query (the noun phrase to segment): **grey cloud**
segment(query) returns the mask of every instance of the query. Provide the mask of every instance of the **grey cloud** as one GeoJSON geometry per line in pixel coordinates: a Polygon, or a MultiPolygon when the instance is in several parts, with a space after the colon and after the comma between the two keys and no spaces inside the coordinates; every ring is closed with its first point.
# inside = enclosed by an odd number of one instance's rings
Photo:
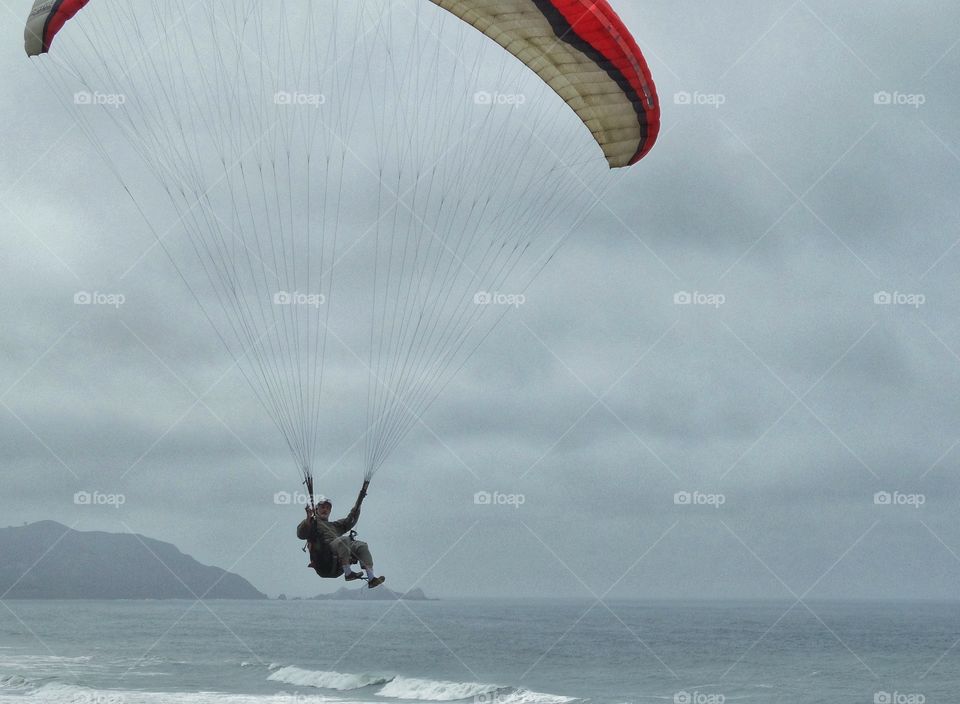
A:
{"type": "MultiPolygon", "coordinates": [[[[376,476],[361,528],[393,585],[411,584],[462,536],[462,540],[421,583],[430,594],[528,594],[530,573],[553,575],[559,595],[587,595],[577,576],[602,591],[595,563],[611,564],[616,577],[650,549],[614,592],[615,597],[789,596],[767,567],[802,592],[864,535],[868,536],[818,585],[816,597],[953,597],[958,569],[955,511],[960,337],[957,333],[958,143],[955,36],[957,7],[916,8],[896,3],[635,3],[615,2],[648,52],[664,105],[663,141],[637,169],[614,176],[609,194],[529,290],[527,304],[511,312],[376,476]],[[928,499],[921,509],[874,505],[876,491],[920,492],[928,499]],[[727,499],[720,509],[674,504],[677,491],[719,492],[727,499]],[[474,505],[474,491],[524,493],[520,509],[474,505]],[[925,94],[922,109],[874,104],[877,91],[925,94]],[[678,291],[724,294],[720,308],[675,305],[678,291]],[[673,96],[684,91],[724,95],[720,108],[677,104],[673,96]],[[924,294],[922,306],[876,305],[879,291],[924,294]]],[[[327,587],[309,574],[292,531],[302,509],[274,504],[274,493],[298,490],[298,475],[285,447],[168,262],[154,248],[125,276],[153,236],[79,131],[62,139],[51,157],[34,164],[71,123],[20,53],[20,29],[7,22],[2,33],[4,150],[0,163],[0,395],[22,376],[0,405],[0,510],[9,523],[54,517],[80,528],[140,531],[226,568],[259,540],[235,568],[268,593],[313,594],[327,587]],[[113,513],[74,506],[72,492],[89,487],[123,491],[131,500],[113,513]],[[76,291],[122,292],[128,300],[119,310],[76,307],[76,291]],[[196,399],[177,377],[196,393],[214,390],[178,423],[196,399]]],[[[368,327],[356,324],[370,300],[363,276],[369,251],[361,246],[344,260],[332,330],[350,347],[331,341],[318,473],[340,511],[350,503],[360,482],[368,375],[349,350],[365,355],[368,327]]],[[[174,221],[159,198],[144,203],[164,230],[174,221]]],[[[176,228],[170,246],[186,243],[176,228]]]]}

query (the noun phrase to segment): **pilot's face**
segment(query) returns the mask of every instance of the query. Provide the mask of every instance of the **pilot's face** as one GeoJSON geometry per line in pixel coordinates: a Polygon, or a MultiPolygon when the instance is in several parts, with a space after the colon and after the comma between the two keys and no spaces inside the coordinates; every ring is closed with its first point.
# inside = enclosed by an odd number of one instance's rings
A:
{"type": "Polygon", "coordinates": [[[331,512],[331,505],[328,503],[322,503],[317,508],[317,515],[319,519],[324,520],[328,520],[331,512]]]}

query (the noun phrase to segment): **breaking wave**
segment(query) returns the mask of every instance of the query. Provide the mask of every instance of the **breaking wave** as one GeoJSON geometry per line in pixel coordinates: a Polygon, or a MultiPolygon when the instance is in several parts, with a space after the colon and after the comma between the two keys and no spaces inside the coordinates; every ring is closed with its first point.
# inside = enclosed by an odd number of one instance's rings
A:
{"type": "Polygon", "coordinates": [[[353,690],[375,685],[387,684],[392,681],[394,676],[370,673],[358,674],[341,673],[333,671],[313,671],[291,666],[287,666],[276,670],[268,676],[267,680],[282,682],[293,685],[345,691],[353,690]]]}

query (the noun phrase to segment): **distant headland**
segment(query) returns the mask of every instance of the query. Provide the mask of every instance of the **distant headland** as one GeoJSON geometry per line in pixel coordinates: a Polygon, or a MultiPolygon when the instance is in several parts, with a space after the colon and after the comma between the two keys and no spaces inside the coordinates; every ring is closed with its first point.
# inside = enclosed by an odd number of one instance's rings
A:
{"type": "Polygon", "coordinates": [[[42,521],[20,527],[0,528],[0,595],[5,599],[261,599],[268,598],[244,578],[216,567],[201,564],[171,544],[132,534],[118,534],[95,531],[76,531],[54,521],[42,521]]]}

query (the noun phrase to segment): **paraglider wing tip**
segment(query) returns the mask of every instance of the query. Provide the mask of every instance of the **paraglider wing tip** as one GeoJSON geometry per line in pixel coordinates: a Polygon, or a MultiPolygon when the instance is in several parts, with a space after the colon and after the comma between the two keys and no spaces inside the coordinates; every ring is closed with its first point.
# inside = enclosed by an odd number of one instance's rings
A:
{"type": "Polygon", "coordinates": [[[35,0],[27,21],[24,35],[25,39],[25,48],[28,58],[48,53],[54,38],[67,22],[86,6],[89,0],[35,0]]]}
{"type": "Polygon", "coordinates": [[[634,37],[607,0],[501,0],[497,2],[473,2],[469,0],[431,0],[436,4],[464,20],[512,53],[557,93],[590,129],[613,169],[631,166],[644,157],[654,145],[659,127],[660,111],[656,88],[647,62],[634,37]],[[518,18],[508,23],[501,19],[507,15],[518,18]]]}

